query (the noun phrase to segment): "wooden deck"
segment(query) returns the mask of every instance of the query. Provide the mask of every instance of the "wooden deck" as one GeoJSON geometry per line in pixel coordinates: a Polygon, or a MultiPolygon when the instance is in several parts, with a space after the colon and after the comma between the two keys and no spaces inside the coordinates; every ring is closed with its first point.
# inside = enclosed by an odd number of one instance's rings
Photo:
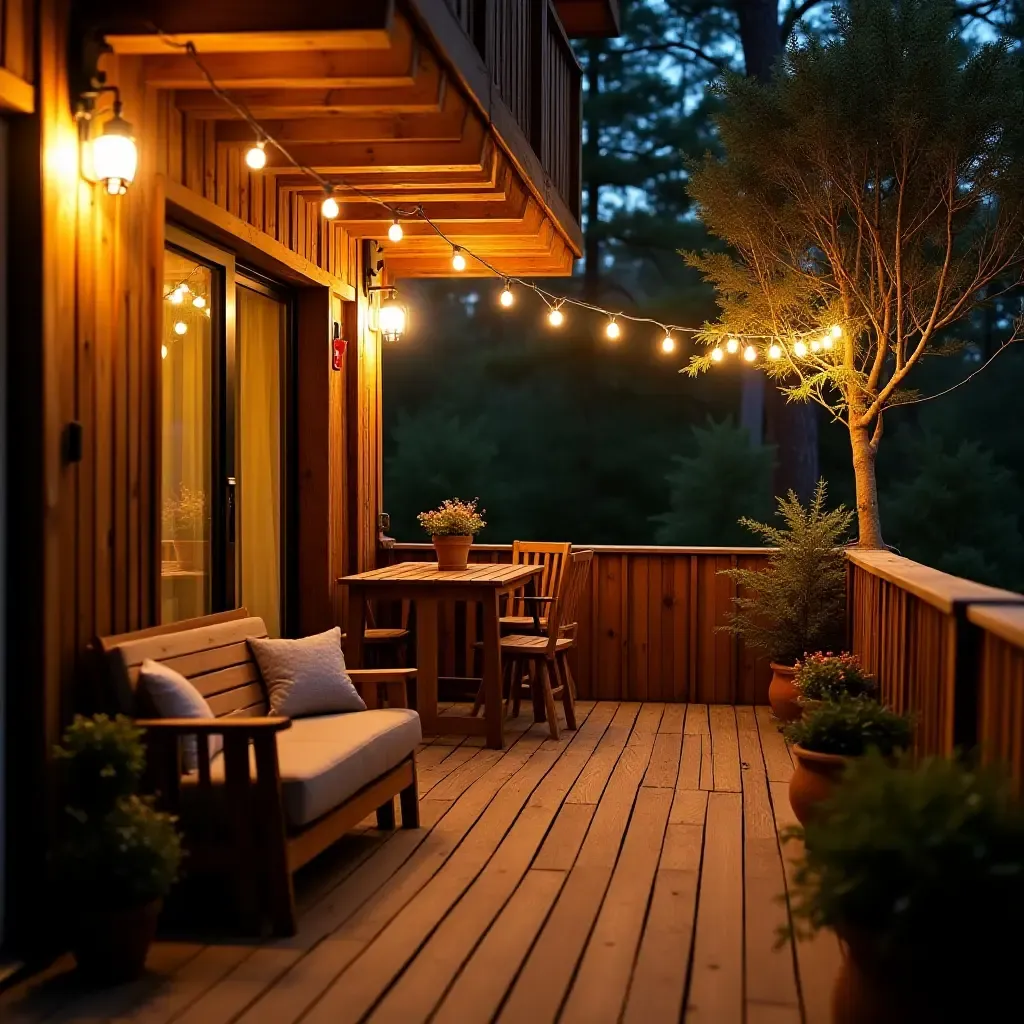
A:
{"type": "Polygon", "coordinates": [[[160,942],[152,951],[148,977],[119,989],[90,993],[77,989],[66,959],[0,1001],[3,1021],[289,1024],[434,1021],[446,1024],[482,1022],[699,1022],[703,1024],[825,1024],[840,948],[831,935],[776,950],[775,929],[786,920],[784,868],[776,830],[792,821],[785,786],[793,765],[766,707],[599,702],[579,704],[581,728],[554,741],[524,716],[512,723],[507,751],[484,750],[480,738],[439,737],[420,751],[423,829],[383,834],[365,824],[300,879],[301,928],[294,938],[274,941],[160,942]]]}

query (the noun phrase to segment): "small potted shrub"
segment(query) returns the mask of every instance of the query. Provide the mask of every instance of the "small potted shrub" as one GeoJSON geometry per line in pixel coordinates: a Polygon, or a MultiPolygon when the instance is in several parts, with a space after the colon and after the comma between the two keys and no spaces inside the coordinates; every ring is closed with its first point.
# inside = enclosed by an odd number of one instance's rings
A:
{"type": "Polygon", "coordinates": [[[866,673],[855,655],[848,653],[836,655],[818,652],[808,655],[796,664],[794,680],[799,702],[805,712],[825,702],[835,701],[847,696],[851,697],[872,696],[876,688],[874,678],[866,673]]]}
{"type": "Polygon", "coordinates": [[[907,716],[896,714],[870,698],[842,696],[837,700],[822,703],[785,727],[786,738],[792,743],[796,763],[789,787],[789,799],[795,815],[801,823],[807,823],[816,812],[818,804],[829,797],[851,760],[861,757],[872,748],[887,758],[911,746],[913,729],[911,720],[907,716]]]}
{"type": "Polygon", "coordinates": [[[57,852],[58,875],[72,912],[72,947],[80,971],[93,981],[113,983],[137,977],[143,970],[163,900],[177,876],[181,858],[181,845],[174,818],[155,809],[152,800],[136,794],[145,763],[140,731],[128,718],[99,715],[89,718],[77,716],[54,753],[63,769],[65,808],[62,841],[57,852]]]}
{"type": "Polygon", "coordinates": [[[834,989],[833,1010],[835,1024],[895,1024],[1009,1020],[1018,999],[1020,946],[1017,938],[1024,915],[1024,811],[999,772],[976,771],[960,761],[938,758],[894,766],[877,752],[850,766],[846,779],[813,820],[784,834],[805,841],[803,857],[797,863],[790,898],[794,933],[831,928],[843,939],[846,956],[834,989]]]}
{"type": "Polygon", "coordinates": [[[466,502],[453,498],[444,500],[437,509],[420,513],[418,519],[422,527],[431,537],[437,556],[439,570],[465,570],[468,564],[468,555],[474,537],[486,524],[482,517],[485,512],[476,510],[478,499],[466,502]]]}
{"type": "Polygon", "coordinates": [[[207,555],[206,522],[206,497],[204,492],[181,485],[177,495],[165,498],[162,509],[162,519],[165,550],[168,538],[173,546],[174,558],[183,570],[202,570],[206,568],[207,555]]]}
{"type": "Polygon", "coordinates": [[[731,569],[721,572],[736,581],[739,591],[729,621],[722,628],[742,637],[747,643],[768,653],[773,673],[768,695],[774,714],[784,722],[800,717],[801,711],[794,679],[796,662],[808,652],[837,646],[843,629],[846,586],[846,572],[842,546],[855,514],[842,506],[830,511],[826,509],[827,487],[822,479],[806,509],[793,491],[778,500],[778,514],[785,524],[780,528],[744,518],[740,522],[775,548],[763,570],[731,569]]]}

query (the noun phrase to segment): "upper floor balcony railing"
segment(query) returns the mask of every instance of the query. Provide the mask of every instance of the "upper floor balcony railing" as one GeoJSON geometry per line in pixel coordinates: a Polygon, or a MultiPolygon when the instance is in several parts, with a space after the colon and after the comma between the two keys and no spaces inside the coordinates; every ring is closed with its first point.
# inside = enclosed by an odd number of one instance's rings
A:
{"type": "Polygon", "coordinates": [[[446,0],[449,8],[486,68],[489,86],[504,105],[533,150],[555,190],[576,221],[580,219],[581,73],[553,0],[446,0]]]}

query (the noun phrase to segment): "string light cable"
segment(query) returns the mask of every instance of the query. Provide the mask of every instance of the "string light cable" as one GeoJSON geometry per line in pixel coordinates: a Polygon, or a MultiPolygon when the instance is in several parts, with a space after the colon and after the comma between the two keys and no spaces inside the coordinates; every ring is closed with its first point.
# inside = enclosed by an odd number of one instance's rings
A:
{"type": "MultiPolygon", "coordinates": [[[[387,235],[393,243],[402,239],[401,221],[421,221],[450,247],[454,269],[462,270],[470,259],[503,283],[500,304],[510,307],[513,286],[534,292],[547,307],[549,322],[558,327],[565,321],[564,306],[599,314],[606,319],[606,335],[613,340],[620,336],[619,321],[656,327],[661,334],[661,350],[667,354],[676,351],[674,334],[708,335],[708,326],[692,327],[662,322],[656,318],[610,310],[577,297],[557,294],[530,280],[509,275],[475,252],[451,238],[428,216],[422,205],[404,209],[337,175],[328,178],[296,158],[251,112],[248,107],[218,84],[191,40],[180,42],[150,22],[153,31],[165,45],[184,52],[203,77],[212,93],[252,128],[254,137],[253,149],[265,150],[269,146],[274,148],[289,165],[318,185],[325,192],[324,213],[330,220],[338,216],[336,193],[347,192],[383,207],[392,216],[387,235]]],[[[754,359],[749,358],[753,342],[763,342],[768,359],[777,362],[781,355],[820,358],[820,350],[833,350],[834,340],[842,337],[843,329],[839,324],[830,328],[814,327],[790,333],[788,346],[783,349],[776,334],[730,332],[725,349],[731,356],[741,354],[748,363],[758,362],[761,353],[754,351],[754,359]]],[[[715,363],[723,362],[724,353],[720,342],[709,342],[709,351],[703,358],[715,363]]]]}

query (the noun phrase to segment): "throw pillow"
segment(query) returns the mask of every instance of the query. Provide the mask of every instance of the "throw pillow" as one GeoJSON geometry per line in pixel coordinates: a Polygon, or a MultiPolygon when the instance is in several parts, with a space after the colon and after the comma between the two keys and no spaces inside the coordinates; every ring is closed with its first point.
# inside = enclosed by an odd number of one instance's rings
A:
{"type": "Polygon", "coordinates": [[[268,692],[270,714],[297,717],[343,712],[364,711],[366,707],[347,673],[341,646],[341,630],[337,627],[323,633],[299,639],[248,639],[268,692]]]}
{"type": "MultiPolygon", "coordinates": [[[[140,668],[140,684],[147,694],[160,718],[214,718],[213,713],[208,703],[188,679],[174,669],[150,659],[145,659],[140,668]]],[[[183,766],[188,773],[198,769],[197,736],[185,736],[182,748],[183,766]]],[[[211,735],[208,739],[208,747],[211,760],[223,750],[223,737],[211,735]]]]}

